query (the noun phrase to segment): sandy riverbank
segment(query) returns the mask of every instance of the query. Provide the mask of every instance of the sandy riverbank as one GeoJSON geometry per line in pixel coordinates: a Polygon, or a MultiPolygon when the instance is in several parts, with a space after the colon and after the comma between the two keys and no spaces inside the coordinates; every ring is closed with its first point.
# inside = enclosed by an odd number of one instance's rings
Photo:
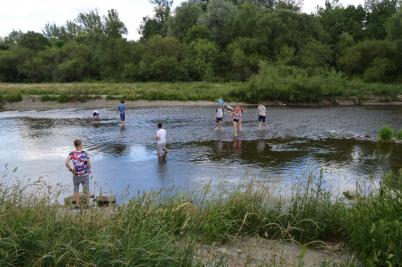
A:
{"type": "MultiPolygon", "coordinates": [[[[61,103],[54,101],[48,101],[44,102],[40,100],[40,97],[36,96],[26,96],[23,100],[19,102],[5,103],[2,107],[2,111],[15,110],[41,110],[64,109],[70,108],[71,109],[102,109],[115,108],[118,102],[117,100],[106,100],[105,98],[89,100],[84,102],[75,102],[61,103]]],[[[326,101],[319,103],[297,103],[287,104],[279,102],[266,102],[265,104],[269,106],[293,106],[306,107],[339,106],[402,106],[402,98],[394,101],[385,101],[378,99],[371,99],[366,101],[346,100],[339,100],[334,102],[326,101]]],[[[164,101],[166,100],[160,101],[139,100],[135,101],[127,101],[125,102],[128,108],[142,108],[165,107],[214,107],[217,102],[209,101],[164,101]]],[[[240,103],[242,106],[253,106],[253,104],[240,103]]],[[[232,103],[226,103],[224,104],[233,106],[239,103],[232,103]]]]}

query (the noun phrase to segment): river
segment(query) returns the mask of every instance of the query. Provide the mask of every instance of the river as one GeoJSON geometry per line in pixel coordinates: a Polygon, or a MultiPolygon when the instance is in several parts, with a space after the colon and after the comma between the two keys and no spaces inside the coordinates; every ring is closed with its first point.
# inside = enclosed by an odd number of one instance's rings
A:
{"type": "Polygon", "coordinates": [[[133,195],[139,192],[169,188],[199,188],[207,184],[236,184],[252,179],[262,181],[284,188],[309,175],[322,175],[323,181],[337,192],[354,188],[356,184],[377,183],[386,171],[402,169],[402,146],[394,144],[384,145],[376,143],[376,133],[381,126],[387,124],[396,128],[402,128],[402,107],[348,107],[304,108],[282,107],[268,108],[268,128],[263,131],[257,130],[256,111],[255,107],[247,107],[243,117],[243,130],[237,138],[233,135],[230,119],[226,117],[224,132],[214,130],[214,108],[169,107],[165,108],[145,108],[128,110],[126,128],[122,130],[119,126],[118,115],[112,110],[100,110],[102,120],[99,126],[94,127],[91,123],[92,110],[5,111],[0,113],[0,172],[7,173],[8,179],[34,179],[41,177],[51,184],[62,184],[72,190],[72,180],[64,165],[65,158],[72,149],[73,140],[80,137],[93,162],[93,173],[91,185],[95,184],[95,189],[119,195],[125,192],[133,195]],[[162,122],[167,129],[169,152],[165,161],[157,160],[154,136],[157,122],[162,122]],[[12,175],[9,171],[17,167],[17,171],[12,175]]]}

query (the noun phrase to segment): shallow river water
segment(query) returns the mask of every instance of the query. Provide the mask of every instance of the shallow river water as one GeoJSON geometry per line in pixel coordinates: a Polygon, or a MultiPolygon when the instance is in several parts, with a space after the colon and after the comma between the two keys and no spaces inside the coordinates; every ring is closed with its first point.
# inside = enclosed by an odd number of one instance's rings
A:
{"type": "Polygon", "coordinates": [[[73,148],[72,144],[75,138],[81,138],[93,161],[93,175],[91,186],[96,182],[96,189],[117,194],[127,191],[133,194],[139,191],[158,190],[162,188],[198,188],[209,183],[216,184],[224,183],[235,184],[251,179],[259,180],[286,188],[302,177],[321,174],[325,183],[339,191],[346,190],[366,181],[378,182],[386,171],[402,169],[402,145],[380,145],[375,142],[377,130],[385,124],[402,129],[402,107],[343,107],[321,108],[268,108],[268,129],[260,132],[257,128],[255,108],[249,107],[245,110],[242,134],[237,137],[233,136],[230,119],[226,118],[224,131],[214,131],[214,108],[198,108],[170,107],[165,108],[131,109],[127,115],[126,129],[120,129],[117,114],[111,110],[100,110],[102,121],[99,126],[93,127],[90,120],[91,110],[8,111],[0,113],[0,163],[3,169],[7,163],[9,169],[19,168],[13,176],[23,179],[42,177],[52,184],[60,183],[72,188],[70,175],[64,166],[65,157],[73,148]],[[166,161],[157,160],[154,136],[157,122],[163,122],[168,132],[169,152],[166,161]]]}

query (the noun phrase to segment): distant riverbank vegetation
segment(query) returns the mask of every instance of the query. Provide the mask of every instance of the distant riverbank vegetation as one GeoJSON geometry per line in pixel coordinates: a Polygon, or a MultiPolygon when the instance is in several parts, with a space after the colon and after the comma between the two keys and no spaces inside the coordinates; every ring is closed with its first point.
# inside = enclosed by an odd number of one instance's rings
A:
{"type": "MultiPolygon", "coordinates": [[[[367,0],[364,6],[343,6],[336,1],[329,1],[314,14],[301,13],[302,1],[286,0],[271,1],[253,0],[198,0],[186,1],[173,10],[171,0],[153,0],[154,16],[144,17],[139,32],[141,37],[138,41],[126,40],[127,29],[115,10],[110,10],[103,16],[94,11],[83,13],[62,25],[46,24],[42,33],[14,31],[0,39],[0,83],[103,82],[121,83],[136,82],[206,82],[208,89],[199,96],[200,91],[182,92],[193,85],[170,85],[178,88],[176,93],[165,93],[163,87],[153,86],[154,91],[141,93],[145,99],[213,99],[218,95],[249,102],[264,100],[295,102],[313,102],[340,97],[358,97],[379,96],[392,98],[402,94],[402,13],[397,0],[367,0]],[[228,82],[242,84],[224,92],[217,90],[215,84],[223,84],[228,82]]],[[[5,93],[1,90],[3,101],[16,101],[22,95],[5,93]]],[[[67,93],[57,99],[73,98],[73,93],[67,93]]],[[[135,99],[136,92],[124,92],[135,99]]],[[[57,93],[49,92],[48,101],[57,93]]],[[[116,92],[111,96],[123,94],[116,92]]]]}

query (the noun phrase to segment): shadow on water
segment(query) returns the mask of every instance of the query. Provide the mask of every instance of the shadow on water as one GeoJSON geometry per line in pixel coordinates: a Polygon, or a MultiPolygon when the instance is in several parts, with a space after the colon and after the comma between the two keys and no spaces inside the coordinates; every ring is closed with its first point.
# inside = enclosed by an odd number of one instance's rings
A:
{"type": "Polygon", "coordinates": [[[103,153],[114,157],[121,157],[128,156],[130,153],[130,146],[126,144],[120,143],[102,143],[104,144],[97,146],[99,147],[94,148],[103,153]]]}

